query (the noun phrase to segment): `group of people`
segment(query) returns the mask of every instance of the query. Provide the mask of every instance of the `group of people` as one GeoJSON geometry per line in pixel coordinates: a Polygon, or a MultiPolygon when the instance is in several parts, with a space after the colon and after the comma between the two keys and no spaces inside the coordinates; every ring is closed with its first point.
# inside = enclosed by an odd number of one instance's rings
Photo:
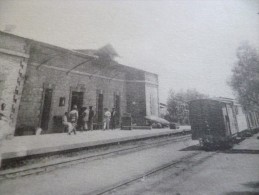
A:
{"type": "Polygon", "coordinates": [[[116,119],[117,115],[114,107],[111,112],[106,108],[105,107],[104,112],[103,128],[103,130],[110,129],[110,123],[111,125],[111,129],[115,129],[116,127],[116,119]]]}
{"type": "Polygon", "coordinates": [[[88,130],[93,130],[93,126],[94,112],[91,105],[90,107],[89,105],[89,110],[87,107],[83,107],[79,117],[80,119],[80,126],[81,130],[87,131],[88,130]]]}
{"type": "Polygon", "coordinates": [[[93,124],[94,112],[91,105],[90,107],[89,105],[89,109],[86,107],[84,107],[84,109],[80,117],[78,111],[76,104],[71,108],[73,109],[69,112],[66,112],[63,117],[62,122],[65,128],[65,131],[67,131],[69,135],[72,133],[76,134],[76,131],[78,127],[78,124],[79,118],[82,120],[83,124],[80,128],[82,128],[82,130],[93,130],[93,124]]]}
{"type": "MultiPolygon", "coordinates": [[[[64,130],[70,135],[72,133],[76,134],[77,129],[79,129],[85,131],[89,130],[93,130],[93,122],[95,114],[93,110],[92,106],[89,106],[89,110],[87,107],[83,107],[79,115],[79,113],[76,105],[74,105],[71,111],[65,113],[62,120],[62,124],[63,124],[65,128],[64,130]]],[[[117,115],[114,107],[111,112],[106,108],[104,109],[103,126],[103,130],[108,130],[111,126],[111,130],[116,128],[116,119],[117,115]]]]}

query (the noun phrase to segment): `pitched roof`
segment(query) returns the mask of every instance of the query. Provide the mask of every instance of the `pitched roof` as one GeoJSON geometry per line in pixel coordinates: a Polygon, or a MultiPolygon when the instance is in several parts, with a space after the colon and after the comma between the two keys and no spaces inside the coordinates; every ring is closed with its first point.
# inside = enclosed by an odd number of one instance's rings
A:
{"type": "Polygon", "coordinates": [[[10,36],[19,38],[24,39],[28,41],[36,43],[44,46],[50,48],[57,50],[59,50],[67,52],[73,54],[77,56],[83,57],[89,59],[96,59],[99,57],[96,55],[92,55],[88,53],[83,53],[76,50],[73,50],[65,48],[58,46],[43,42],[34,40],[33,39],[24,37],[10,33],[5,32],[1,31],[0,30],[0,34],[4,34],[10,36]]]}
{"type": "Polygon", "coordinates": [[[116,57],[120,56],[118,54],[112,46],[111,44],[108,44],[96,50],[90,49],[85,49],[75,50],[77,51],[85,54],[92,55],[99,55],[97,54],[102,55],[109,56],[112,60],[115,56],[116,57]]]}
{"type": "Polygon", "coordinates": [[[112,46],[111,44],[108,44],[97,50],[98,54],[99,52],[102,53],[106,54],[113,57],[118,57],[119,55],[118,54],[112,46]]]}

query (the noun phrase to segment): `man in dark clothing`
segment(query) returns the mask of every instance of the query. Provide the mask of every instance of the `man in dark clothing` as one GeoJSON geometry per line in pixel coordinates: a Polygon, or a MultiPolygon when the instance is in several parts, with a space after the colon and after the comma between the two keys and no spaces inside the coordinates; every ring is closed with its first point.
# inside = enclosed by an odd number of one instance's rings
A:
{"type": "Polygon", "coordinates": [[[91,105],[90,107],[89,105],[89,115],[88,124],[88,128],[89,130],[93,130],[93,124],[94,112],[91,105]]]}
{"type": "Polygon", "coordinates": [[[113,108],[111,114],[111,129],[115,129],[116,127],[116,113],[115,108],[113,108]]]}
{"type": "Polygon", "coordinates": [[[84,127],[84,113],[86,109],[86,107],[82,107],[78,113],[79,114],[78,118],[77,129],[81,131],[85,130],[84,127]]]}

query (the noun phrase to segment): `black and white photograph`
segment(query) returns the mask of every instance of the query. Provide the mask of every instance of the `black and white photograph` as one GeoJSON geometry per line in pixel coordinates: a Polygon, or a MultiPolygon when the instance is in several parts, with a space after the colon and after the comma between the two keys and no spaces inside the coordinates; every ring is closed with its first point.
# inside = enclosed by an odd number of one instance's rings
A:
{"type": "Polygon", "coordinates": [[[259,0],[0,0],[0,195],[259,195],[259,0]]]}

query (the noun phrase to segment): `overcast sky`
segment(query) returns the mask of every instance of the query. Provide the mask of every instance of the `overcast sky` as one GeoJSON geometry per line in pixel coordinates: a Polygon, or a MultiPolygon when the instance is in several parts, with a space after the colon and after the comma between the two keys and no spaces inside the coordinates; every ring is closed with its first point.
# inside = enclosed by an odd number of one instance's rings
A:
{"type": "Polygon", "coordinates": [[[160,100],[165,103],[170,89],[177,90],[195,88],[200,92],[215,96],[233,97],[232,91],[226,83],[231,74],[231,69],[236,60],[235,51],[241,42],[247,41],[254,47],[259,48],[259,0],[225,0],[221,1],[211,0],[182,0],[168,1],[164,0],[150,1],[114,1],[44,0],[19,0],[15,1],[9,0],[0,0],[0,30],[4,30],[7,25],[16,25],[11,33],[71,49],[97,49],[108,43],[112,44],[121,57],[117,59],[120,63],[159,74],[160,90],[160,100]]]}

